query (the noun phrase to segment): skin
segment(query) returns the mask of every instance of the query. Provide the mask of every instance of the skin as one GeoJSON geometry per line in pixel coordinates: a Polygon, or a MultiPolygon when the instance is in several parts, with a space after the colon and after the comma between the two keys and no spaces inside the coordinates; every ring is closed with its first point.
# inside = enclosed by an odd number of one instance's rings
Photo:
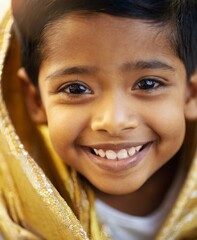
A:
{"type": "MultiPolygon", "coordinates": [[[[45,57],[40,68],[39,81],[39,93],[42,101],[37,101],[38,91],[26,77],[28,93],[27,98],[30,114],[37,123],[47,123],[51,139],[55,149],[65,163],[73,167],[80,173],[94,186],[97,196],[112,206],[127,213],[139,215],[145,215],[153,211],[162,200],[173,179],[176,167],[176,160],[170,161],[180,148],[183,142],[185,134],[185,119],[190,117],[193,109],[193,101],[190,92],[190,85],[186,85],[186,72],[184,64],[175,54],[167,38],[170,30],[166,27],[158,27],[140,20],[121,18],[101,14],[89,16],[70,15],[52,24],[45,32],[43,53],[45,57]],[[122,149],[139,145],[145,145],[144,149],[129,160],[113,161],[97,157],[90,152],[92,148],[118,151],[122,149]],[[73,84],[83,89],[80,95],[77,91],[70,93],[73,84]]],[[[21,77],[25,79],[24,74],[20,73],[21,77]]]]}

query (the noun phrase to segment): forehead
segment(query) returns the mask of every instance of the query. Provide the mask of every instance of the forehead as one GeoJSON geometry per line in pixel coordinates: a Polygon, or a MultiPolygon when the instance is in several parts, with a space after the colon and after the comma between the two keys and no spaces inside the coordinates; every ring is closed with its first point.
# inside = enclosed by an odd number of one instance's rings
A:
{"type": "Polygon", "coordinates": [[[56,71],[61,68],[71,68],[77,66],[88,66],[88,68],[94,69],[103,74],[115,73],[131,70],[137,67],[138,69],[153,68],[162,69],[166,65],[168,69],[172,69],[176,72],[182,71],[182,76],[185,76],[185,67],[182,61],[177,55],[172,45],[172,41],[169,40],[172,30],[170,25],[160,25],[142,20],[122,17],[117,17],[105,14],[77,14],[73,15],[67,15],[47,26],[43,34],[43,40],[41,46],[41,51],[42,61],[40,70],[51,72],[56,71]],[[155,65],[155,62],[160,64],[155,65]]]}
{"type": "Polygon", "coordinates": [[[116,42],[122,42],[122,44],[126,44],[127,41],[130,45],[134,41],[139,42],[139,45],[143,43],[146,47],[150,42],[154,42],[154,44],[159,45],[161,49],[164,48],[172,53],[172,51],[175,55],[174,46],[171,45],[173,41],[172,30],[170,25],[161,25],[148,21],[134,19],[130,18],[113,16],[105,14],[70,14],[62,17],[46,27],[44,31],[42,40],[43,44],[42,46],[44,55],[51,54],[56,54],[59,47],[63,44],[67,47],[80,46],[85,42],[92,42],[92,44],[100,46],[105,42],[108,44],[108,47],[116,42]]]}

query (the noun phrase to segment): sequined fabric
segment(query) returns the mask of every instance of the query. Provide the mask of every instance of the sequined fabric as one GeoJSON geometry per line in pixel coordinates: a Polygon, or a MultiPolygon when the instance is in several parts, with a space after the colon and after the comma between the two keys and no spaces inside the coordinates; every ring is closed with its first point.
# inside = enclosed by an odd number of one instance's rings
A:
{"type": "MultiPolygon", "coordinates": [[[[94,196],[87,183],[80,179],[75,171],[66,167],[58,157],[51,146],[46,127],[42,126],[37,127],[29,119],[23,99],[22,91],[16,73],[20,65],[19,52],[18,45],[12,29],[13,20],[10,11],[2,12],[0,11],[0,119],[0,231],[3,235],[5,239],[24,239],[31,240],[36,239],[59,240],[63,239],[70,240],[83,240],[87,239],[98,240],[109,239],[104,234],[98,222],[94,208],[94,196]]],[[[197,239],[197,158],[195,154],[196,143],[194,125],[189,133],[189,141],[186,141],[186,148],[190,152],[184,152],[183,156],[187,164],[183,167],[183,173],[190,169],[183,187],[175,205],[156,239],[159,240],[182,239],[197,239]],[[193,158],[190,168],[188,168],[191,158],[193,158]]]]}

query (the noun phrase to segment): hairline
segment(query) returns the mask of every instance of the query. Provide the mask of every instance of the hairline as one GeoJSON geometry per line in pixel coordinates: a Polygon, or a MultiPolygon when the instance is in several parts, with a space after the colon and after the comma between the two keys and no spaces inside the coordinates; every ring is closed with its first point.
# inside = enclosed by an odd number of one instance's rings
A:
{"type": "Polygon", "coordinates": [[[45,39],[49,37],[48,34],[52,28],[66,18],[75,17],[79,18],[80,17],[84,18],[91,17],[95,17],[99,15],[108,15],[113,17],[122,18],[132,19],[136,20],[140,20],[146,24],[152,25],[156,25],[154,27],[158,28],[158,33],[159,35],[161,31],[163,31],[162,27],[168,27],[168,30],[164,30],[166,31],[166,38],[169,43],[169,45],[175,56],[177,57],[183,62],[178,53],[178,34],[176,30],[176,27],[172,20],[162,21],[157,21],[144,18],[139,18],[130,16],[126,16],[118,15],[102,12],[96,12],[88,10],[76,10],[74,11],[62,14],[45,25],[42,31],[40,39],[38,46],[40,51],[39,50],[40,56],[40,65],[41,65],[43,61],[47,59],[46,55],[46,51],[47,45],[45,41],[45,39]]]}

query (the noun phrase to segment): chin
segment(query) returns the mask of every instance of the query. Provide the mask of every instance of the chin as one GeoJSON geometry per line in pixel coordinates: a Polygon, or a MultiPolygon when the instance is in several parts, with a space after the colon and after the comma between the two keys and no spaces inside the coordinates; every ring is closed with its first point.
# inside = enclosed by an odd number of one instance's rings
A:
{"type": "Polygon", "coordinates": [[[117,195],[126,195],[134,192],[140,189],[143,184],[139,185],[129,186],[125,187],[127,186],[117,185],[117,184],[113,186],[108,187],[110,186],[95,186],[94,184],[94,188],[95,188],[101,192],[106,193],[104,194],[117,195]]]}

